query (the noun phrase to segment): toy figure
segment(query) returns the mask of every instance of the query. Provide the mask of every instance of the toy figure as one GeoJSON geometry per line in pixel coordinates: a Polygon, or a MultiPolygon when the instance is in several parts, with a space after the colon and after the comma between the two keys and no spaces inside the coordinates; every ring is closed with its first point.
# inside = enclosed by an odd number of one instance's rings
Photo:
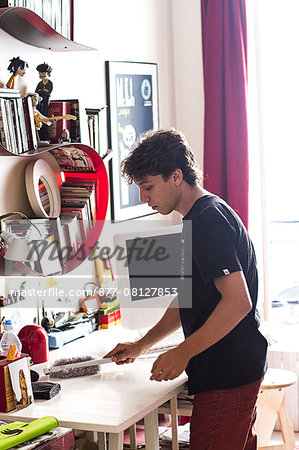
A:
{"type": "Polygon", "coordinates": [[[61,133],[61,138],[57,141],[60,143],[67,142],[71,142],[70,133],[71,132],[67,129],[63,129],[61,133]]]}
{"type": "Polygon", "coordinates": [[[16,85],[16,78],[17,76],[24,77],[26,70],[24,70],[28,67],[29,67],[27,62],[22,60],[18,57],[15,57],[10,60],[10,63],[7,69],[8,70],[12,73],[12,74],[6,85],[7,88],[14,89],[16,85]]]}
{"type": "Polygon", "coordinates": [[[40,102],[37,109],[45,116],[48,116],[48,111],[51,93],[53,89],[53,83],[49,80],[50,74],[51,76],[52,68],[48,64],[44,62],[43,64],[39,64],[36,69],[39,73],[39,77],[42,81],[39,82],[36,88],[35,92],[39,94],[40,98],[40,102]]]}
{"type": "MultiPolygon", "coordinates": [[[[52,68],[48,64],[44,62],[44,63],[37,65],[36,69],[39,73],[39,77],[41,80],[36,87],[35,91],[39,96],[39,104],[37,105],[37,109],[42,115],[46,117],[48,116],[48,112],[50,100],[50,96],[53,89],[53,83],[49,80],[50,74],[51,76],[52,68]]],[[[42,126],[40,130],[40,137],[45,140],[49,138],[48,134],[48,130],[46,126],[42,126]]]]}
{"type": "MultiPolygon", "coordinates": [[[[33,109],[35,126],[36,130],[38,144],[39,143],[40,145],[41,141],[39,131],[41,128],[43,124],[49,126],[51,125],[51,121],[49,121],[47,117],[40,113],[37,107],[39,103],[39,93],[35,93],[31,95],[31,98],[33,109]]],[[[49,143],[48,141],[45,142],[49,143]]]]}

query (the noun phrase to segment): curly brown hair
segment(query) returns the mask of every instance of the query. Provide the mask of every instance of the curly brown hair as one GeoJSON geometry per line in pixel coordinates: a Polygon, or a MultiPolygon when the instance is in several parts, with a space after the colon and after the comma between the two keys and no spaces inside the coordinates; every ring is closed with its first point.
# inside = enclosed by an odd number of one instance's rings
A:
{"type": "Polygon", "coordinates": [[[183,178],[189,185],[194,186],[202,182],[202,173],[196,163],[194,155],[183,133],[173,128],[156,130],[151,130],[142,135],[133,147],[129,155],[121,163],[121,174],[127,181],[130,185],[135,180],[141,180],[150,175],[160,175],[167,181],[172,173],[177,169],[181,169],[183,174],[183,178]]]}

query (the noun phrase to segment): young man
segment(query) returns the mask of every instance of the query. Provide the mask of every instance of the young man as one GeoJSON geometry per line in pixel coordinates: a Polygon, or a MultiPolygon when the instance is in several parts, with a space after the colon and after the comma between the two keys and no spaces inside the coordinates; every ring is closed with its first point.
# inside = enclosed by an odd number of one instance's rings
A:
{"type": "Polygon", "coordinates": [[[192,220],[192,308],[184,308],[184,299],[178,295],[159,322],[141,339],[133,343],[118,344],[108,355],[118,364],[129,363],[145,352],[155,343],[182,325],[186,340],[175,348],[159,356],[153,365],[151,379],[158,381],[174,379],[186,369],[189,379],[189,394],[195,394],[191,424],[190,450],[227,450],[256,449],[257,444],[253,426],[255,419],[255,405],[261,381],[265,373],[267,342],[258,330],[259,318],[256,308],[257,296],[257,271],[254,249],[246,230],[239,217],[223,200],[203,189],[200,183],[200,173],[196,165],[194,155],[182,133],[173,129],[150,132],[142,138],[122,164],[122,173],[129,182],[135,182],[140,190],[140,199],[163,215],[176,211],[182,213],[183,221],[192,220]]]}

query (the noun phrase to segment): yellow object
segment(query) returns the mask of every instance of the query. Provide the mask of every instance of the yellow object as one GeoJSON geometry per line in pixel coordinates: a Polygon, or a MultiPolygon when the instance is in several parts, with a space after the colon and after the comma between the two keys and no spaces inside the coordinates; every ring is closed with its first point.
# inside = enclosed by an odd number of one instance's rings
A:
{"type": "Polygon", "coordinates": [[[106,324],[102,324],[101,327],[101,328],[106,329],[111,328],[116,326],[116,322],[114,321],[106,324]]]}
{"type": "Polygon", "coordinates": [[[9,348],[9,349],[7,357],[8,362],[9,361],[13,361],[19,358],[20,356],[19,351],[18,353],[17,346],[15,344],[11,344],[9,348]]]}
{"type": "Polygon", "coordinates": [[[44,289],[48,289],[58,284],[58,283],[54,278],[50,276],[45,279],[44,282],[40,282],[39,285],[44,289]]]}
{"type": "Polygon", "coordinates": [[[7,88],[13,89],[15,88],[16,74],[13,74],[9,79],[6,85],[7,88]]]}

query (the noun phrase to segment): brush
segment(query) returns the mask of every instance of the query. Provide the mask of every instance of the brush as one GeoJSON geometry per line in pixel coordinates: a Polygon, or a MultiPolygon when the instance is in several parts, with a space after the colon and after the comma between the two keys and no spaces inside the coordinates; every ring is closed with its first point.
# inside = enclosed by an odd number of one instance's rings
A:
{"type": "Polygon", "coordinates": [[[43,370],[45,374],[55,378],[66,378],[82,376],[88,375],[92,375],[100,372],[100,365],[107,363],[112,362],[111,358],[100,358],[92,356],[78,356],[80,357],[64,358],[60,359],[54,362],[53,366],[48,369],[43,370]]]}

